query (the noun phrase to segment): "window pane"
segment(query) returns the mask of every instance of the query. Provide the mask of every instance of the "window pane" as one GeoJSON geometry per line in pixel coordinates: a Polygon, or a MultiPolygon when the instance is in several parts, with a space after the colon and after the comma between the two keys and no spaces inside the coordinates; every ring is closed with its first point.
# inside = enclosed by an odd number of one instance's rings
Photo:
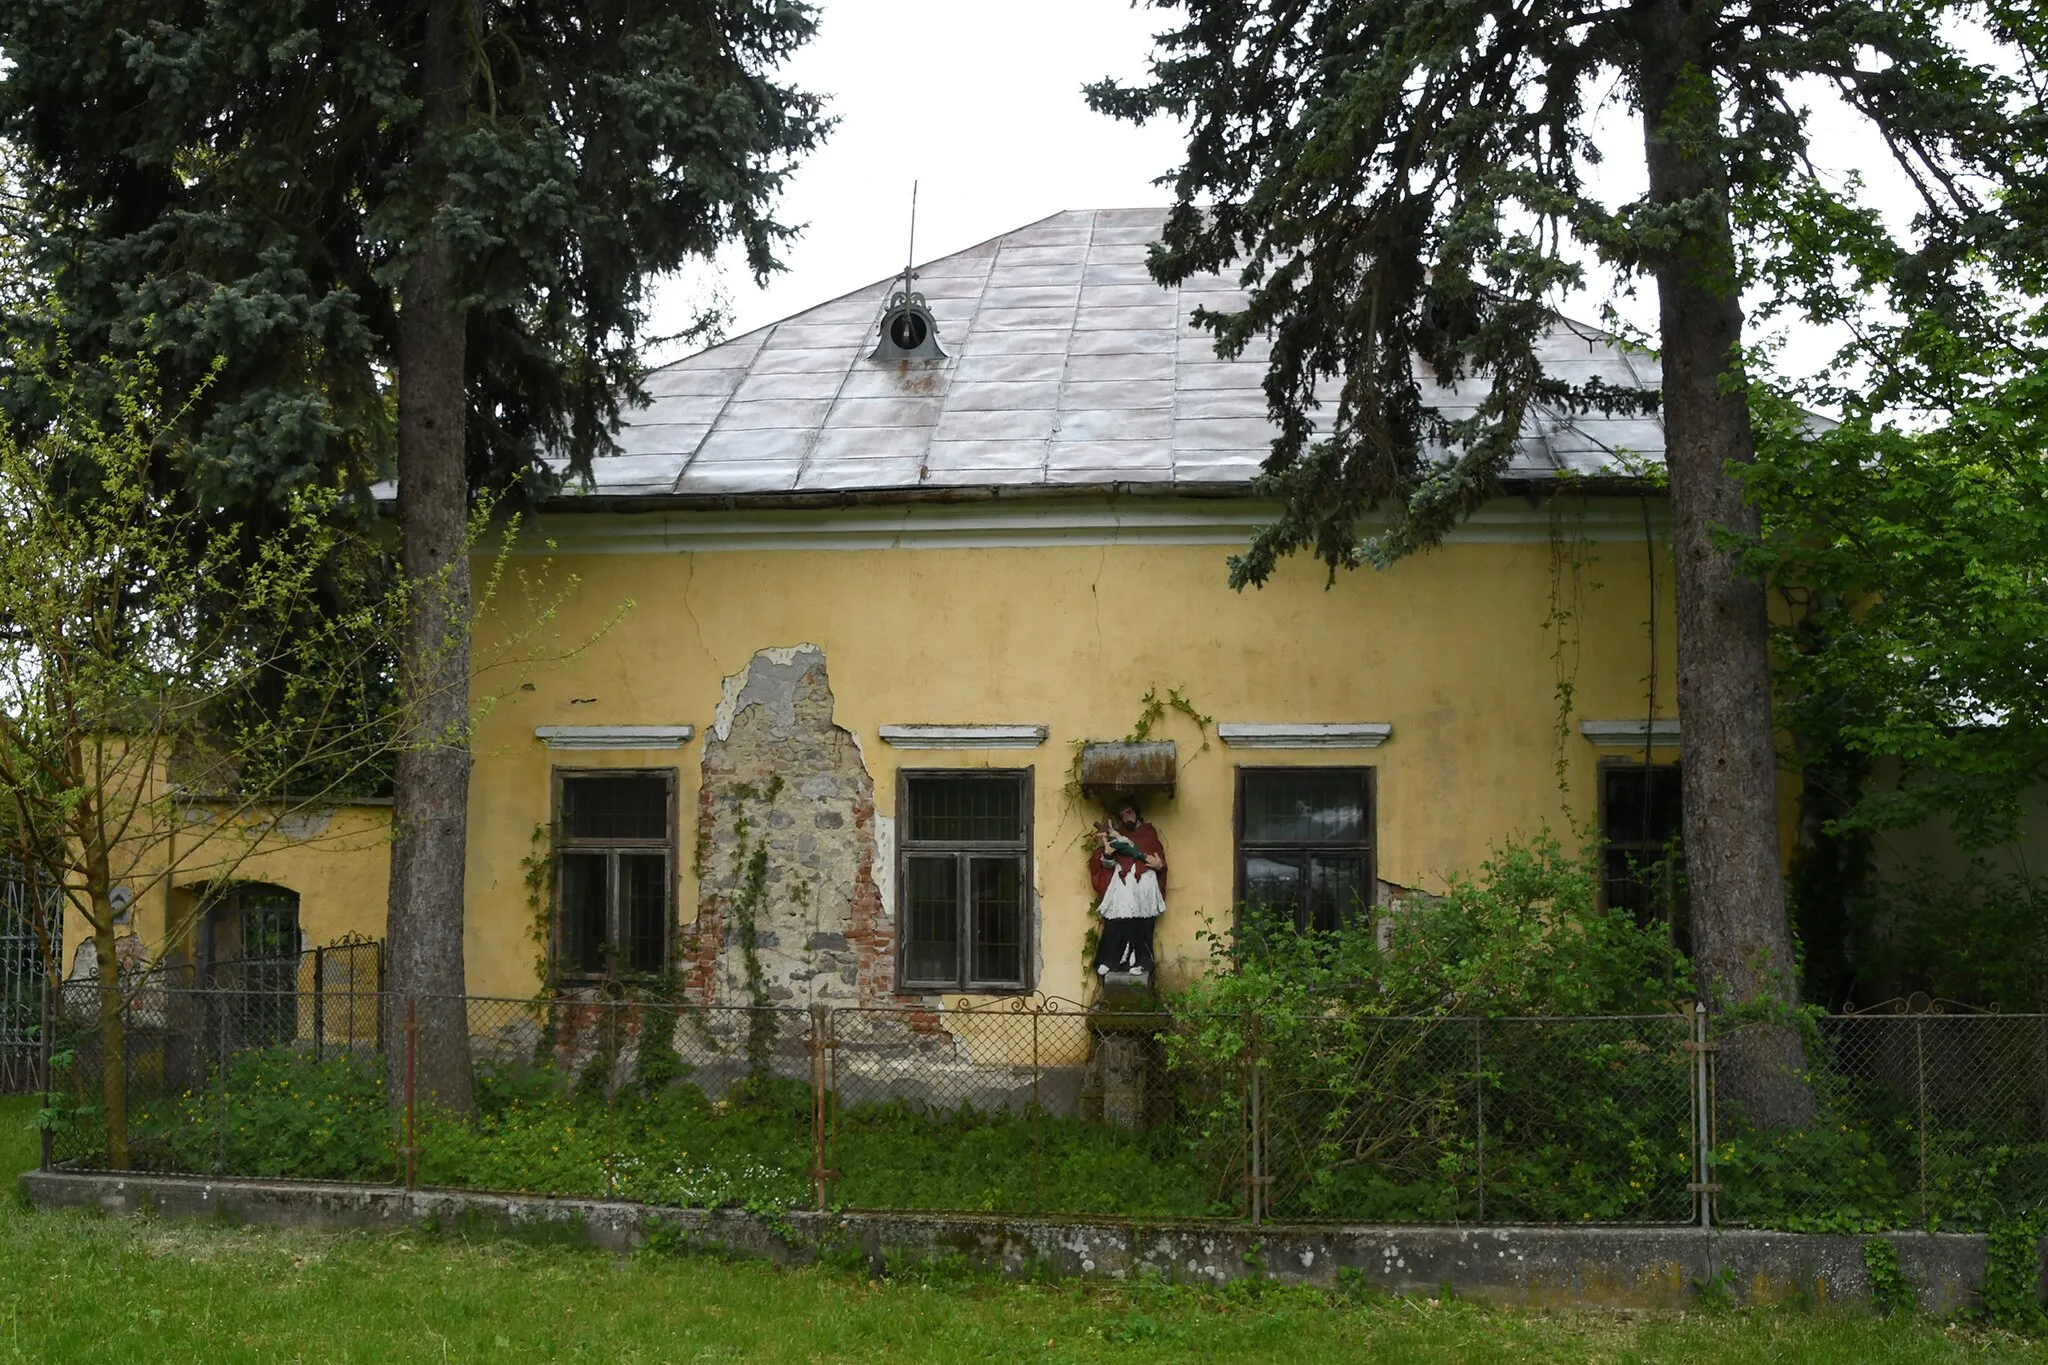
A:
{"type": "Polygon", "coordinates": [[[667,779],[659,775],[628,775],[624,776],[582,776],[562,779],[562,814],[564,835],[572,839],[667,839],[667,779]]]}
{"type": "Polygon", "coordinates": [[[1025,894],[1022,858],[972,858],[969,870],[970,915],[973,930],[971,979],[974,983],[1022,987],[1024,975],[1025,894]]]}
{"type": "Polygon", "coordinates": [[[1248,905],[1290,911],[1300,902],[1301,869],[1298,863],[1290,860],[1260,855],[1247,855],[1244,864],[1244,896],[1248,905]]]}
{"type": "Polygon", "coordinates": [[[564,853],[559,866],[561,916],[560,965],[563,971],[581,974],[598,974],[604,971],[603,951],[606,929],[608,855],[594,853],[564,853]]]}
{"type": "Polygon", "coordinates": [[[1244,843],[1282,843],[1363,844],[1366,831],[1365,783],[1364,774],[1305,770],[1246,773],[1244,779],[1244,843]]]}
{"type": "Polygon", "coordinates": [[[1609,843],[1660,848],[1679,833],[1681,822],[1681,807],[1679,769],[1668,765],[1646,769],[1640,766],[1603,769],[1602,811],[1604,836],[1609,843]]]}
{"type": "Polygon", "coordinates": [[[1024,836],[1023,782],[1015,776],[996,777],[917,776],[908,780],[908,841],[982,842],[1021,842],[1024,836]]]}
{"type": "Polygon", "coordinates": [[[1325,932],[1333,932],[1356,919],[1363,913],[1368,902],[1364,890],[1364,865],[1362,859],[1318,857],[1311,860],[1310,901],[1306,927],[1325,932]]]}
{"type": "Polygon", "coordinates": [[[241,955],[248,959],[264,959],[298,955],[300,948],[299,919],[299,899],[296,893],[277,887],[244,887],[234,893],[232,904],[238,907],[241,921],[241,955]]]}
{"type": "Polygon", "coordinates": [[[1686,917],[1679,867],[1656,850],[1641,851],[1610,848],[1603,852],[1603,891],[1608,909],[1630,912],[1642,926],[1666,920],[1672,922],[1675,928],[1686,917]]]}
{"type": "Polygon", "coordinates": [[[663,970],[667,905],[667,858],[662,854],[620,854],[619,859],[621,882],[621,925],[625,962],[630,971],[655,973],[663,970]]]}
{"type": "Polygon", "coordinates": [[[282,887],[238,886],[208,913],[207,938],[211,984],[222,989],[279,997],[239,1006],[249,1046],[290,1037],[295,1026],[300,943],[297,894],[282,887]]]}
{"type": "Polygon", "coordinates": [[[959,976],[959,944],[960,922],[956,858],[948,857],[913,857],[906,859],[904,972],[906,983],[956,983],[959,976]]]}
{"type": "Polygon", "coordinates": [[[244,956],[251,959],[270,959],[297,955],[300,947],[299,938],[298,913],[296,906],[283,907],[267,906],[243,911],[242,948],[244,956]]]}

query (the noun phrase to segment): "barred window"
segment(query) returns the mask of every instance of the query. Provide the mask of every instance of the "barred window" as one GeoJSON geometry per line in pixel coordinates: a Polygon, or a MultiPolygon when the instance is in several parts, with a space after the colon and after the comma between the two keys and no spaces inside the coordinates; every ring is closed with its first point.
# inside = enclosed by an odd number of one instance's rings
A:
{"type": "Polygon", "coordinates": [[[1640,923],[1668,922],[1682,938],[1685,926],[1679,851],[1682,813],[1680,769],[1676,766],[1611,763],[1601,768],[1602,891],[1607,908],[1629,910],[1640,923]]]}
{"type": "Polygon", "coordinates": [[[667,969],[675,851],[673,770],[581,772],[558,771],[555,861],[556,921],[553,944],[554,972],[559,981],[587,981],[629,974],[657,974],[667,969]]]}
{"type": "Polygon", "coordinates": [[[901,780],[900,923],[902,927],[898,981],[907,990],[1019,991],[1027,988],[1031,938],[1030,855],[1031,772],[905,772],[901,780]]]}
{"type": "Polygon", "coordinates": [[[196,946],[201,983],[226,993],[219,1006],[223,1012],[223,1022],[246,1047],[291,1041],[296,1036],[298,975],[301,955],[300,897],[289,888],[265,883],[236,883],[209,897],[199,922],[196,946]]]}
{"type": "Polygon", "coordinates": [[[299,894],[282,886],[252,882],[235,884],[208,905],[204,918],[204,958],[207,966],[225,970],[232,964],[266,963],[289,959],[294,966],[300,950],[299,894]]]}
{"type": "Polygon", "coordinates": [[[1239,769],[1237,885],[1239,904],[1261,906],[1290,915],[1299,930],[1333,931],[1370,912],[1374,882],[1374,827],[1370,768],[1239,769]]]}

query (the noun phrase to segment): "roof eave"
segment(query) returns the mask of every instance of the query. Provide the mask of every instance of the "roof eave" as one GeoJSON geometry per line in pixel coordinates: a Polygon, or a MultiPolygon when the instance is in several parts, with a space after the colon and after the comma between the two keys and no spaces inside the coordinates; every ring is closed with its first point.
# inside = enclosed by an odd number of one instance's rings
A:
{"type": "MultiPolygon", "coordinates": [[[[746,493],[574,493],[543,500],[535,510],[552,514],[602,514],[753,510],[811,510],[920,503],[944,505],[1026,500],[1097,498],[1107,496],[1208,499],[1240,499],[1256,496],[1250,483],[1235,480],[1210,482],[1112,481],[1047,485],[986,484],[746,493]]],[[[1500,493],[1533,501],[1568,494],[1595,497],[1663,497],[1667,490],[1662,480],[1628,475],[1576,475],[1566,478],[1549,475],[1505,477],[1500,484],[1500,493]]]]}

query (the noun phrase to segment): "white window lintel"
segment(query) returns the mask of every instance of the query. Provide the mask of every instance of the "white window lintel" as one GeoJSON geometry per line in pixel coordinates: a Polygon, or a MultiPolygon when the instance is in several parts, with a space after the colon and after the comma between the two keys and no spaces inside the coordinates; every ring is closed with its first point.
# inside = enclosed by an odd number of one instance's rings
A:
{"type": "Polygon", "coordinates": [[[1377,748],[1391,737],[1392,724],[1383,722],[1321,722],[1317,723],[1222,723],[1217,726],[1217,734],[1227,746],[1246,748],[1377,748]]]}
{"type": "Polygon", "coordinates": [[[639,750],[680,748],[694,735],[694,727],[684,725],[613,725],[537,726],[534,734],[552,750],[639,750]]]}
{"type": "Polygon", "coordinates": [[[1676,747],[1680,740],[1680,721],[1676,718],[1637,718],[1624,720],[1582,720],[1579,727],[1584,738],[1598,748],[1641,749],[1647,741],[1652,747],[1676,747]]]}
{"type": "Polygon", "coordinates": [[[926,749],[966,749],[970,748],[1011,749],[1038,747],[1045,742],[1050,729],[1044,725],[1018,724],[915,724],[886,724],[879,727],[880,738],[891,747],[926,749]]]}

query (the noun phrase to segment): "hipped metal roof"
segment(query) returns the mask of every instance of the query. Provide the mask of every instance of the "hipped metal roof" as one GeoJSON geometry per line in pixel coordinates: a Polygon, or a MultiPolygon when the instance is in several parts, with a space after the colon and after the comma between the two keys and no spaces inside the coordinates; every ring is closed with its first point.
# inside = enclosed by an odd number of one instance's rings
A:
{"type": "MultiPolygon", "coordinates": [[[[1256,343],[1235,361],[1218,361],[1210,337],[1189,325],[1196,305],[1228,310],[1244,304],[1233,280],[1210,274],[1164,289],[1146,274],[1145,253],[1163,227],[1164,208],[1066,211],[917,268],[916,287],[927,299],[949,359],[925,362],[869,361],[883,307],[900,277],[887,279],[649,373],[650,403],[627,414],[617,454],[596,459],[593,485],[570,484],[564,499],[770,501],[863,494],[903,497],[1128,489],[1240,492],[1256,474],[1274,435],[1261,388],[1268,352],[1256,343]]],[[[1531,417],[1509,477],[1625,473],[1623,462],[1662,458],[1660,419],[1542,412],[1531,417]]],[[[1542,346],[1543,364],[1557,378],[1651,388],[1661,381],[1657,359],[1598,330],[1560,320],[1542,346]]],[[[1458,392],[1436,389],[1432,401],[1449,415],[1472,411],[1485,389],[1470,383],[1458,392]]]]}

